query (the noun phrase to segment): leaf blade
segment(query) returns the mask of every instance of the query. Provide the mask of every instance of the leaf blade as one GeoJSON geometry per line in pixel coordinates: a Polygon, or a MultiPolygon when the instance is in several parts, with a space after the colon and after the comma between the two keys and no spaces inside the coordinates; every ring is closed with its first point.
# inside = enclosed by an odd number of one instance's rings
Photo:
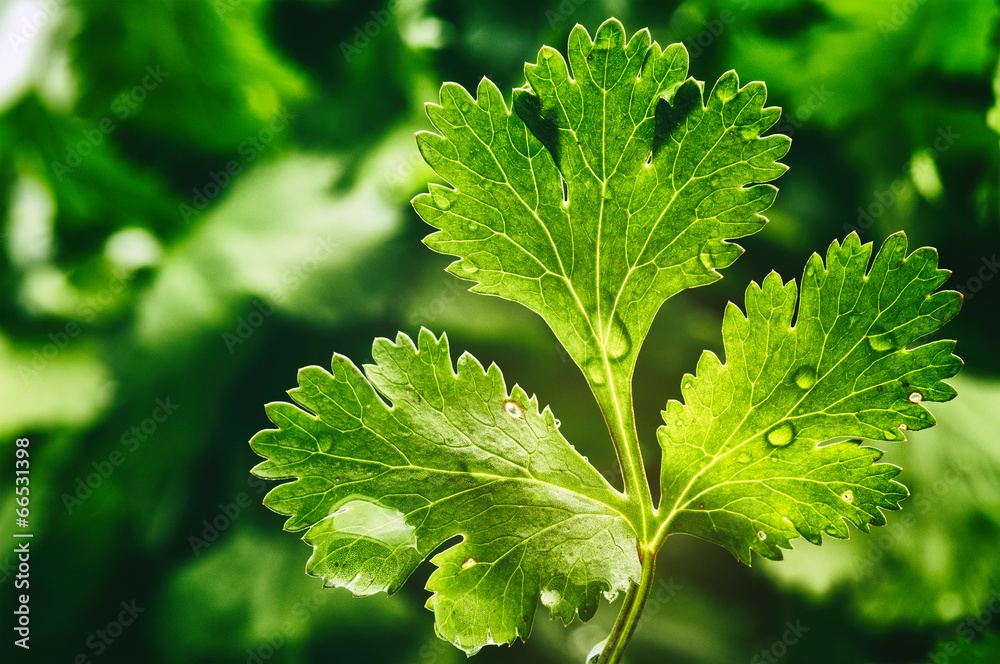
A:
{"type": "Polygon", "coordinates": [[[749,562],[751,549],[775,560],[796,536],[818,544],[823,534],[846,538],[845,518],[863,531],[886,522],[881,509],[898,509],[907,489],[892,479],[900,469],[877,462],[882,452],[853,442],[828,442],[834,438],[857,437],[894,441],[906,439],[902,430],[918,430],[935,424],[921,401],[946,401],[956,394],[944,381],[962,368],[951,341],[936,341],[907,350],[908,345],[940,327],[959,311],[962,296],[950,291],[934,293],[949,274],[937,268],[937,252],[920,248],[905,258],[906,240],[902,233],[889,237],[868,269],[872,244],[862,246],[856,234],[830,246],[825,265],[815,253],[807,265],[800,295],[793,281],[783,285],[775,272],[747,289],[746,316],[734,305],[727,306],[723,327],[727,364],[710,353],[702,354],[696,376],[686,376],[681,385],[685,403],[669,402],[658,435],[664,454],[661,479],[666,531],[694,534],[723,545],[743,562],[749,562]]]}
{"type": "Polygon", "coordinates": [[[267,412],[280,429],[262,431],[251,440],[254,450],[268,459],[253,470],[266,479],[298,478],[271,490],[265,502],[273,510],[290,516],[285,529],[309,529],[304,539],[315,549],[306,570],[324,579],[324,585],[346,587],[360,595],[397,590],[416,567],[437,548],[461,535],[463,540],[432,558],[438,568],[427,582],[439,635],[470,653],[489,643],[505,643],[528,636],[540,596],[554,615],[568,622],[578,611],[585,620],[594,614],[600,594],[623,591],[638,573],[635,533],[629,522],[629,504],[560,435],[550,410],[538,411],[537,401],[515,386],[509,395],[496,365],[486,370],[468,353],[459,358],[457,373],[452,367],[447,340],[421,330],[418,347],[402,333],[395,343],[378,339],[364,375],[343,356],[335,356],[332,374],[315,366],[300,370],[300,386],[289,394],[298,405],[270,404],[267,412]],[[518,590],[507,592],[516,580],[518,590]]]}
{"type": "Polygon", "coordinates": [[[608,357],[629,377],[646,331],[663,301],[684,289],[717,281],[720,269],[733,263],[743,250],[725,240],[757,232],[766,221],[761,214],[773,201],[776,188],[763,184],[787,170],[776,161],[789,149],[787,136],[759,137],[778,120],[779,110],[763,107],[766,90],[759,82],[741,88],[733,71],[722,77],[704,105],[700,84],[686,77],[687,53],[679,43],[662,51],[644,29],[626,42],[622,25],[612,18],[599,28],[593,40],[581,25],[569,35],[569,66],[556,50],[543,46],[536,64],[526,65],[527,88],[516,90],[509,110],[495,86],[484,78],[475,100],[454,83],[443,86],[440,105],[428,105],[428,114],[438,133],[418,133],[418,144],[427,161],[454,189],[435,186],[412,201],[419,215],[438,230],[424,240],[433,250],[460,257],[448,271],[478,284],[471,290],[517,301],[540,313],[593,384],[608,357]]]}

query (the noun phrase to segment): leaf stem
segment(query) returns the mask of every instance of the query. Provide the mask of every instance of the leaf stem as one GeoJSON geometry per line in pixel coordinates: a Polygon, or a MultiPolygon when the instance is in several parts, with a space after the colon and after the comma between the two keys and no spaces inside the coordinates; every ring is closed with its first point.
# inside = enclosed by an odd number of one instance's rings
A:
{"type": "Polygon", "coordinates": [[[605,358],[598,377],[588,376],[592,391],[604,415],[618,458],[622,474],[625,494],[630,499],[636,501],[638,521],[633,523],[641,542],[649,542],[655,525],[655,511],[638,440],[634,416],[631,380],[631,372],[624,372],[610,363],[605,358]]]}
{"type": "Polygon", "coordinates": [[[625,651],[636,628],[651,588],[654,574],[656,554],[655,550],[640,547],[639,553],[642,571],[639,584],[632,584],[624,599],[622,607],[606,644],[598,659],[596,664],[618,664],[622,660],[625,651]]]}

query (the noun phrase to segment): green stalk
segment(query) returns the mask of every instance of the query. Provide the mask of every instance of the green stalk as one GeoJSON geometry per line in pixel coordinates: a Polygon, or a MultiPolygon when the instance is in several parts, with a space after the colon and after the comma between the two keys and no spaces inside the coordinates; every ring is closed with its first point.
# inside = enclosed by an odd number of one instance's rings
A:
{"type": "Polygon", "coordinates": [[[640,548],[639,552],[642,572],[639,583],[632,585],[626,595],[620,612],[605,646],[598,659],[596,664],[619,664],[622,660],[626,649],[635,630],[651,588],[654,574],[656,551],[640,548]]]}
{"type": "Polygon", "coordinates": [[[656,524],[655,511],[640,449],[635,424],[630,371],[615,371],[606,356],[597,376],[588,376],[592,391],[604,415],[620,464],[626,497],[638,504],[632,521],[640,542],[639,553],[641,572],[639,581],[630,586],[614,626],[597,661],[600,664],[617,664],[621,662],[625,651],[636,628],[651,588],[657,550],[645,544],[652,541],[656,524]]]}
{"type": "Polygon", "coordinates": [[[620,377],[623,372],[616,372],[605,356],[597,376],[587,375],[588,381],[603,414],[615,448],[621,469],[626,497],[638,504],[633,523],[640,541],[645,542],[650,541],[656,524],[653,518],[655,511],[638,440],[635,424],[630,371],[625,378],[620,377]]]}

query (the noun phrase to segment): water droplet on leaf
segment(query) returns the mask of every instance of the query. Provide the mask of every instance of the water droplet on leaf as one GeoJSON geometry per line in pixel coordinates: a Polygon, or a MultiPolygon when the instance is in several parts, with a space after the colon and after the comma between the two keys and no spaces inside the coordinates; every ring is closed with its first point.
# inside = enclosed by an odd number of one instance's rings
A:
{"type": "Polygon", "coordinates": [[[707,250],[706,252],[707,244],[702,250],[699,255],[699,259],[702,264],[707,270],[711,272],[715,267],[715,259],[714,254],[710,253],[707,250]]]}
{"type": "Polygon", "coordinates": [[[560,593],[557,590],[545,589],[540,592],[540,599],[543,605],[550,608],[554,607],[560,601],[561,597],[560,593]]]}
{"type": "Polygon", "coordinates": [[[791,422],[784,421],[779,423],[766,433],[766,442],[772,446],[781,447],[789,444],[793,441],[795,430],[791,422]]]}
{"type": "Polygon", "coordinates": [[[739,463],[745,463],[749,462],[750,458],[748,454],[744,453],[745,454],[741,454],[738,458],[739,463]]]}
{"type": "Polygon", "coordinates": [[[868,337],[869,344],[874,351],[881,352],[892,350],[893,346],[891,335],[885,334],[883,335],[868,337]]]}
{"type": "Polygon", "coordinates": [[[816,372],[810,367],[802,367],[795,373],[794,378],[795,382],[800,389],[807,390],[811,388],[815,385],[817,379],[816,372]]]}
{"type": "Polygon", "coordinates": [[[898,427],[899,430],[904,431],[908,430],[908,427],[906,423],[901,423],[898,427]]]}
{"type": "MultiPolygon", "coordinates": [[[[600,659],[609,637],[596,644],[590,651],[585,661],[588,664],[596,664],[600,659]]],[[[587,57],[590,59],[591,55],[587,57]]]]}
{"type": "Polygon", "coordinates": [[[466,570],[476,565],[477,561],[471,557],[464,561],[461,567],[462,570],[466,570]]]}
{"type": "Polygon", "coordinates": [[[508,416],[516,420],[523,419],[524,415],[523,407],[517,402],[513,400],[507,400],[504,404],[504,409],[508,416]]]}
{"type": "Polygon", "coordinates": [[[908,398],[910,402],[915,403],[921,403],[922,399],[923,399],[922,395],[918,392],[912,392],[908,398]]]}
{"type": "Polygon", "coordinates": [[[847,490],[840,496],[844,501],[848,503],[853,503],[854,498],[854,494],[851,490],[847,490]]]}
{"type": "Polygon", "coordinates": [[[766,540],[767,534],[763,531],[758,531],[757,535],[760,540],[762,541],[766,540]]]}

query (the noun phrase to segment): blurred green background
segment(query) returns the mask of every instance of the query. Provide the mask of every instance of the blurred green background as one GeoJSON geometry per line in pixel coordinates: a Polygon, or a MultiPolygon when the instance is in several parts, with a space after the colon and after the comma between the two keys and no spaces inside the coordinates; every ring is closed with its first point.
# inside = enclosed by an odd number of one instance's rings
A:
{"type": "MultiPolygon", "coordinates": [[[[283,398],[300,366],[328,363],[333,351],[367,363],[373,337],[447,330],[456,354],[467,349],[554,408],[566,437],[616,483],[616,464],[587,385],[538,317],[513,303],[476,295],[442,270],[451,261],[419,243],[429,231],[407,204],[434,176],[419,158],[412,134],[429,126],[422,109],[445,80],[473,88],[484,74],[506,90],[523,84],[522,66],[544,43],[562,49],[578,21],[591,31],[613,14],[632,32],[647,25],[660,44],[684,41],[691,54],[691,74],[712,84],[727,69],[767,82],[770,103],[785,108],[778,130],[794,138],[769,226],[741,243],[748,251],[720,283],[678,296],[664,306],[640,355],[636,389],[640,438],[655,469],[658,415],[704,347],[720,352],[722,307],[772,270],[796,278],[809,255],[853,230],[875,244],[902,228],[915,246],[936,245],[967,305],[942,336],[955,339],[966,365],[953,403],[930,405],[940,425],[888,450],[913,495],[883,529],[814,547],[802,541],[784,562],[742,566],[717,547],[687,537],[672,538],[663,549],[651,598],[629,654],[629,662],[789,662],[888,663],[1000,662],[1000,278],[1000,117],[997,72],[999,7],[994,0],[819,0],[557,1],[407,0],[387,3],[328,0],[0,0],[0,507],[0,573],[5,649],[11,646],[14,439],[31,438],[33,648],[14,662],[375,662],[443,664],[465,660],[459,651],[435,638],[424,589],[426,563],[397,596],[354,599],[303,574],[308,548],[259,502],[268,486],[247,472],[258,461],[246,441],[268,423],[262,404],[283,398]],[[123,602],[142,610],[131,625],[116,626],[123,602]]],[[[540,610],[528,644],[485,649],[475,661],[578,662],[606,633],[617,609],[605,606],[589,625],[554,626],[540,610]]]]}

